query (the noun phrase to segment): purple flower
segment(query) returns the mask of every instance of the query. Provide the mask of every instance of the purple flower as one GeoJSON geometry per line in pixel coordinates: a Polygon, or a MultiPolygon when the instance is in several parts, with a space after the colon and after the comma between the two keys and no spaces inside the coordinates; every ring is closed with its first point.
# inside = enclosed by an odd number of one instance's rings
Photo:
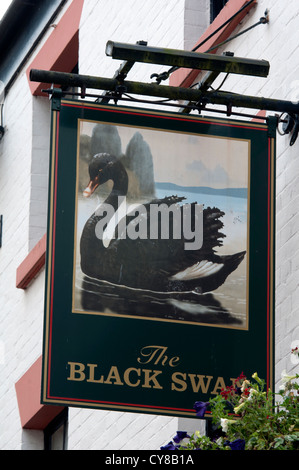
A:
{"type": "Polygon", "coordinates": [[[174,445],[172,441],[169,442],[169,443],[164,446],[160,447],[161,450],[177,450],[177,446],[174,445]]]}
{"type": "Polygon", "coordinates": [[[182,431],[177,431],[177,433],[175,437],[173,439],[174,442],[177,443],[178,443],[185,438],[190,438],[190,436],[186,433],[188,432],[182,431]]]}
{"type": "Polygon", "coordinates": [[[196,416],[200,418],[204,417],[204,415],[209,405],[209,402],[206,402],[198,401],[196,402],[195,402],[193,407],[196,411],[196,416]]]}
{"type": "Polygon", "coordinates": [[[241,439],[237,439],[229,443],[231,450],[245,450],[245,440],[241,439]]]}

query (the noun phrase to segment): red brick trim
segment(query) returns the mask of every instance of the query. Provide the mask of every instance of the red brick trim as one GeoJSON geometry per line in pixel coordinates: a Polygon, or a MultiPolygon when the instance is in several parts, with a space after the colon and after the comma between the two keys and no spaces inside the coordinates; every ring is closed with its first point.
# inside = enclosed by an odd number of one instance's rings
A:
{"type": "Polygon", "coordinates": [[[16,381],[15,387],[17,398],[21,423],[22,428],[28,429],[43,430],[64,408],[63,406],[47,405],[40,404],[42,371],[42,355],[35,362],[17,382],[16,381]]]}
{"type": "Polygon", "coordinates": [[[26,73],[32,95],[44,95],[41,91],[44,88],[48,88],[51,84],[32,82],[29,79],[29,74],[31,69],[36,69],[51,70],[63,72],[71,72],[78,62],[79,36],[79,26],[84,0],[73,0],[70,6],[61,19],[43,46],[29,66],[26,73]]]}
{"type": "MultiPolygon", "coordinates": [[[[202,42],[206,38],[212,34],[215,31],[241,8],[246,4],[248,0],[229,0],[215,19],[206,31],[200,38],[194,47],[202,42]]],[[[229,38],[232,33],[253,6],[256,6],[257,0],[245,8],[240,15],[239,15],[204,44],[195,52],[205,52],[210,48],[229,38]]],[[[199,74],[198,70],[180,68],[170,76],[170,85],[173,86],[190,87],[199,74]]],[[[216,53],[217,49],[210,52],[212,53],[216,53]]]]}
{"type": "Polygon", "coordinates": [[[30,283],[36,276],[45,264],[46,244],[46,233],[38,243],[37,243],[17,269],[16,276],[16,288],[26,289],[30,283]]]}
{"type": "MultiPolygon", "coordinates": [[[[265,110],[261,110],[257,112],[256,115],[257,116],[258,116],[266,118],[266,112],[265,110]]],[[[261,122],[261,119],[255,118],[254,119],[253,117],[252,122],[261,122]]]]}

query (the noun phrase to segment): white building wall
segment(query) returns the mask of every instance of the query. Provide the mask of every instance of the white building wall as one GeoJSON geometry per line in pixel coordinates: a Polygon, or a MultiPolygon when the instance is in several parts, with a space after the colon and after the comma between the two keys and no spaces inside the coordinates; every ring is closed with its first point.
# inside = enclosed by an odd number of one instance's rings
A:
{"type": "MultiPolygon", "coordinates": [[[[79,73],[111,78],[122,62],[106,56],[105,51],[107,40],[119,42],[134,44],[138,41],[147,41],[149,46],[183,48],[184,42],[184,0],[171,0],[164,2],[157,0],[150,0],[143,2],[136,0],[114,0],[113,2],[88,0],[84,2],[80,28],[79,73]]],[[[153,65],[136,63],[127,79],[150,81],[150,74],[159,72],[162,67],[153,65]]]]}
{"type": "Polygon", "coordinates": [[[210,2],[205,0],[185,0],[184,25],[184,45],[180,48],[190,51],[193,49],[198,40],[201,36],[206,30],[210,23],[210,2]]]}
{"type": "Polygon", "coordinates": [[[25,75],[21,73],[5,99],[4,115],[6,132],[4,137],[0,144],[0,212],[3,216],[3,230],[2,247],[0,251],[0,300],[1,304],[0,313],[0,338],[2,353],[0,364],[0,449],[21,449],[23,445],[23,438],[15,390],[15,383],[41,354],[42,338],[43,306],[44,276],[43,271],[27,291],[16,289],[16,272],[17,268],[27,255],[29,250],[29,218],[31,167],[32,124],[33,116],[32,98],[25,75]]]}
{"type": "MultiPolygon", "coordinates": [[[[45,205],[44,196],[46,188],[45,167],[47,156],[47,145],[39,133],[48,141],[46,101],[34,101],[29,90],[24,67],[6,98],[4,112],[6,134],[0,145],[0,212],[3,216],[4,228],[0,260],[0,449],[41,449],[43,445],[42,431],[21,430],[14,384],[42,353],[44,270],[25,292],[15,287],[17,268],[42,233],[44,222],[36,221],[36,232],[33,225],[35,210],[45,222],[45,205]],[[32,190],[34,174],[43,175],[41,192],[32,190]],[[40,203],[31,204],[35,196],[40,203]],[[35,125],[40,118],[41,126],[35,125]],[[42,162],[37,159],[43,154],[42,162]]],[[[208,21],[205,8],[209,1],[174,0],[141,2],[137,0],[85,0],[80,30],[79,73],[112,78],[120,63],[104,55],[107,40],[132,43],[144,39],[151,46],[191,49],[202,32],[204,18],[208,21]],[[198,36],[195,28],[198,21],[198,36]]],[[[289,147],[289,136],[277,136],[277,147],[276,314],[276,372],[278,379],[283,369],[290,370],[296,366],[290,362],[290,349],[299,338],[299,290],[298,286],[299,252],[299,216],[297,210],[299,206],[299,177],[298,140],[293,147],[289,147]]],[[[258,27],[225,46],[222,50],[231,50],[238,56],[269,60],[272,65],[268,79],[232,76],[226,81],[223,89],[248,94],[283,99],[299,99],[298,65],[298,53],[299,9],[297,0],[289,0],[287,7],[279,0],[259,0],[257,5],[244,20],[237,31],[257,22],[270,6],[270,23],[258,27]]],[[[157,449],[170,440],[177,430],[196,429],[198,422],[168,417],[75,408],[70,408],[68,449],[157,449]]],[[[136,64],[128,77],[132,81],[150,81],[150,75],[166,69],[150,65],[136,64]]]]}

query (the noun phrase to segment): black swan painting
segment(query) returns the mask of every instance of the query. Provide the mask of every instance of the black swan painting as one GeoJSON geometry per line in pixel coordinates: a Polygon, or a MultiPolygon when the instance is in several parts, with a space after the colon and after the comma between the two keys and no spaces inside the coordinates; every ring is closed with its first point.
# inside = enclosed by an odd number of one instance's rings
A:
{"type": "Polygon", "coordinates": [[[238,323],[213,295],[214,291],[224,284],[229,276],[236,270],[245,257],[245,250],[230,254],[217,254],[218,249],[222,247],[224,238],[222,217],[225,213],[216,207],[201,207],[195,201],[187,203],[184,196],[172,194],[157,198],[153,193],[151,198],[146,197],[140,203],[140,198],[136,198],[132,207],[128,203],[130,170],[125,156],[113,155],[109,148],[109,152],[101,151],[91,156],[88,163],[89,180],[84,189],[82,201],[93,198],[104,188],[106,195],[87,219],[83,227],[79,242],[80,268],[83,273],[81,303],[84,310],[104,311],[158,318],[219,323],[238,323]],[[166,222],[159,217],[152,219],[152,206],[166,208],[166,222]],[[180,236],[175,235],[174,217],[181,224],[178,228],[180,236]],[[189,230],[187,239],[183,226],[188,216],[189,230]],[[195,243],[198,229],[202,230],[201,243],[195,243]],[[167,223],[167,236],[162,236],[162,223],[167,223]],[[190,237],[193,233],[193,243],[190,237]]]}
{"type": "MultiPolygon", "coordinates": [[[[215,254],[215,247],[221,246],[223,235],[220,231],[223,225],[220,219],[223,214],[218,208],[208,208],[203,210],[203,242],[201,248],[194,250],[186,250],[184,246],[187,241],[183,238],[171,238],[173,223],[171,211],[169,219],[169,238],[161,238],[152,239],[150,235],[150,224],[154,223],[150,217],[150,206],[154,204],[158,207],[163,204],[169,206],[181,203],[181,198],[173,196],[158,200],[153,200],[146,204],[142,205],[142,212],[135,208],[134,217],[128,214],[124,223],[119,222],[126,231],[127,225],[136,221],[135,214],[141,212],[140,218],[146,218],[147,232],[143,238],[132,239],[127,236],[122,238],[122,232],[106,243],[104,239],[105,231],[97,230],[97,226],[101,226],[100,221],[104,216],[107,227],[110,221],[107,217],[105,209],[111,208],[111,216],[119,211],[119,201],[127,194],[128,186],[128,178],[127,173],[120,160],[109,154],[103,153],[94,156],[89,166],[90,182],[84,193],[86,197],[90,196],[97,188],[109,180],[113,181],[113,187],[110,194],[103,203],[104,211],[99,210],[92,214],[84,227],[80,242],[81,264],[82,272],[91,277],[138,289],[147,289],[160,292],[187,291],[196,289],[200,292],[212,291],[219,287],[226,279],[229,274],[236,269],[244,257],[245,252],[238,253],[226,256],[219,256],[215,254]]],[[[194,232],[196,212],[192,210],[190,218],[191,226],[194,232]]],[[[183,219],[183,204],[180,209],[183,219]]],[[[160,236],[161,231],[157,229],[160,236]]],[[[138,218],[137,222],[142,223],[138,218]]]]}

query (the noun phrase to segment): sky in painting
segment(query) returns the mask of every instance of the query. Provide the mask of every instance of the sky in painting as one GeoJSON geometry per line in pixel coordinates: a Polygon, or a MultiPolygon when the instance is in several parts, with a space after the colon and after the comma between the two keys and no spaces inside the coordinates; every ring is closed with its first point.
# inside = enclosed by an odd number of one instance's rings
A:
{"type": "MultiPolygon", "coordinates": [[[[156,182],[168,182],[178,184],[182,186],[207,186],[215,188],[247,188],[248,184],[249,146],[248,141],[239,139],[221,138],[190,134],[125,126],[117,126],[121,140],[123,154],[135,132],[139,132],[142,136],[144,141],[149,145],[152,155],[156,182]]],[[[91,135],[92,129],[95,123],[85,121],[81,130],[83,134],[91,135]]]]}

